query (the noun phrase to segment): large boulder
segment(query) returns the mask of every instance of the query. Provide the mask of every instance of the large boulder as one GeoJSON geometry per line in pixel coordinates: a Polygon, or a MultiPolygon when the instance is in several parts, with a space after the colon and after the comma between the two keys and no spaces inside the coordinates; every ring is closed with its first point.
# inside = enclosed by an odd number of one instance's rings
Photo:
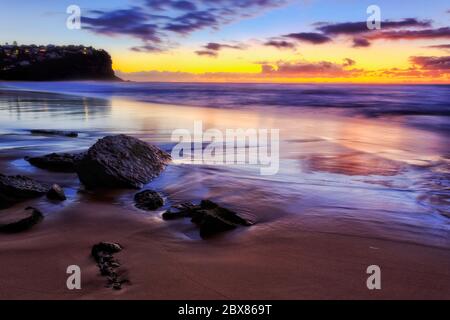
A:
{"type": "Polygon", "coordinates": [[[124,135],[116,135],[114,136],[108,136],[97,141],[85,154],[82,159],[76,162],[76,171],[80,180],[87,188],[109,187],[142,188],[144,184],[149,182],[161,173],[170,160],[170,155],[154,146],[132,137],[124,135]]]}
{"type": "Polygon", "coordinates": [[[74,154],[66,153],[52,153],[43,156],[31,157],[25,157],[25,160],[31,164],[39,168],[46,169],[52,171],[71,172],[75,172],[75,163],[83,157],[83,153],[74,154]]]}
{"type": "Polygon", "coordinates": [[[19,210],[4,212],[0,213],[0,232],[11,233],[23,231],[29,229],[43,219],[43,214],[39,210],[32,207],[28,207],[23,210],[19,210]]]}
{"type": "Polygon", "coordinates": [[[50,186],[44,183],[39,182],[33,179],[23,176],[19,175],[15,176],[7,176],[0,173],[0,208],[6,208],[18,202],[28,199],[38,197],[45,194],[50,190],[50,186]]]}

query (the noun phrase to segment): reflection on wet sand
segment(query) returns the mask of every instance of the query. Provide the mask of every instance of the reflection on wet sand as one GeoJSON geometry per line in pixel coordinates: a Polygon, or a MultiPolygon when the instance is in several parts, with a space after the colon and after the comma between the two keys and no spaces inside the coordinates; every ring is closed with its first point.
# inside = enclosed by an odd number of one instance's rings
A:
{"type": "MultiPolygon", "coordinates": [[[[265,107],[264,112],[242,109],[228,109],[152,104],[116,98],[108,100],[71,96],[16,91],[8,93],[3,92],[0,98],[0,122],[3,131],[8,134],[2,136],[2,159],[6,160],[5,166],[18,173],[22,170],[29,170],[26,163],[15,161],[14,157],[35,156],[53,152],[85,150],[98,138],[107,134],[125,133],[159,145],[169,151],[175,142],[171,141],[172,130],[182,128],[193,130],[194,121],[202,120],[205,130],[212,128],[221,130],[243,128],[280,128],[280,172],[275,176],[261,177],[252,168],[229,166],[204,166],[200,163],[178,167],[180,172],[175,185],[188,178],[190,188],[183,191],[185,199],[205,197],[219,197],[241,210],[252,211],[242,203],[259,203],[259,212],[266,212],[260,199],[268,199],[269,203],[298,203],[296,199],[311,198],[307,206],[311,208],[324,201],[333,203],[336,207],[359,208],[360,203],[345,195],[341,198],[331,197],[331,190],[347,189],[361,191],[375,186],[384,187],[382,192],[363,191],[376,203],[386,203],[385,192],[397,199],[390,210],[400,209],[406,203],[412,211],[434,213],[449,212],[446,201],[448,176],[433,171],[448,152],[447,137],[439,133],[421,130],[403,124],[398,118],[394,121],[351,117],[335,113],[322,113],[319,118],[315,110],[286,108],[286,112],[277,108],[265,107]],[[80,137],[76,139],[33,136],[25,133],[31,128],[60,129],[81,131],[80,137]],[[403,198],[402,189],[415,194],[413,198],[403,198]],[[11,165],[10,159],[21,167],[11,165]],[[229,199],[228,188],[234,196],[229,199]]],[[[166,183],[167,193],[172,194],[174,182],[163,179],[166,183]]],[[[358,218],[359,210],[348,210],[346,214],[358,218]]],[[[36,174],[43,175],[40,170],[35,170],[36,174]]],[[[282,216],[285,208],[279,207],[282,216]]],[[[70,184],[76,186],[76,180],[70,184]]]]}
{"type": "Polygon", "coordinates": [[[379,157],[368,153],[356,152],[350,152],[341,154],[326,156],[328,155],[315,155],[308,158],[308,165],[311,170],[316,171],[321,171],[352,176],[356,175],[365,176],[369,175],[392,176],[399,174],[402,167],[401,163],[379,157]]]}

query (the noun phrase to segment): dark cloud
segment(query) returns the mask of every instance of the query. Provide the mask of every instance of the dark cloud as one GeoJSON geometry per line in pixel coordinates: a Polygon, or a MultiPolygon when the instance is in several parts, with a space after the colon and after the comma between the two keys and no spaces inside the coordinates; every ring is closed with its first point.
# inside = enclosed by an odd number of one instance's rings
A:
{"type": "Polygon", "coordinates": [[[160,11],[165,10],[169,8],[171,8],[183,11],[193,11],[197,9],[197,7],[195,3],[190,1],[183,1],[163,0],[146,0],[145,2],[147,6],[154,10],[156,10],[160,11]]]}
{"type": "Polygon", "coordinates": [[[371,44],[368,40],[364,38],[360,38],[358,37],[353,39],[353,46],[354,48],[365,47],[369,47],[371,44]]]}
{"type": "Polygon", "coordinates": [[[341,65],[344,67],[348,67],[352,66],[356,64],[356,61],[352,59],[348,58],[345,58],[344,61],[345,62],[341,65]]]}
{"type": "Polygon", "coordinates": [[[87,16],[83,18],[83,27],[96,33],[113,36],[116,35],[127,35],[146,41],[151,41],[157,43],[161,41],[157,30],[158,28],[156,24],[141,21],[150,21],[153,16],[142,11],[135,7],[132,8],[112,11],[103,11],[97,10],[93,12],[96,16],[95,18],[87,16]]]}
{"type": "Polygon", "coordinates": [[[158,47],[150,44],[146,44],[148,45],[136,46],[129,49],[136,52],[160,52],[161,50],[162,49],[158,47]]]}
{"type": "Polygon", "coordinates": [[[314,44],[321,44],[326,43],[332,41],[330,40],[332,39],[327,36],[320,33],[304,32],[300,33],[293,33],[282,36],[284,37],[297,40],[299,41],[303,41],[308,42],[314,44]]]}
{"type": "Polygon", "coordinates": [[[201,29],[208,28],[217,28],[220,23],[219,19],[213,12],[207,11],[193,11],[173,19],[172,22],[167,24],[164,28],[166,30],[181,34],[188,34],[201,29]]]}
{"type": "Polygon", "coordinates": [[[213,57],[217,57],[218,55],[217,51],[205,50],[199,50],[194,52],[196,53],[196,54],[200,56],[206,56],[213,57]]]}
{"type": "MultiPolygon", "coordinates": [[[[185,35],[204,29],[218,29],[221,25],[254,15],[266,9],[283,5],[289,0],[162,0],[145,0],[141,6],[134,6],[122,9],[110,10],[91,10],[87,16],[83,17],[83,27],[95,33],[112,36],[123,35],[134,37],[143,41],[145,46],[154,46],[162,50],[170,38],[170,33],[185,35]]],[[[133,49],[141,50],[138,46],[133,49]]]]}
{"type": "Polygon", "coordinates": [[[283,40],[270,40],[264,43],[265,46],[271,46],[275,47],[279,49],[293,49],[295,48],[295,44],[294,43],[283,40]]]}
{"type": "Polygon", "coordinates": [[[389,31],[381,32],[377,32],[367,36],[371,39],[377,39],[396,40],[400,40],[404,39],[406,40],[427,39],[450,38],[450,27],[444,27],[442,28],[434,29],[412,30],[389,31]]]}
{"type": "MultiPolygon", "coordinates": [[[[364,33],[374,31],[369,29],[368,29],[366,20],[363,22],[356,22],[334,23],[319,23],[315,25],[319,26],[316,29],[327,35],[338,35],[345,34],[347,35],[364,33]]],[[[427,20],[418,20],[414,18],[407,18],[402,20],[396,21],[391,21],[387,20],[381,22],[381,28],[384,29],[408,28],[411,27],[431,27],[431,21],[427,20]]]]}
{"type": "Polygon", "coordinates": [[[427,48],[438,49],[446,50],[450,50],[450,44],[443,44],[439,45],[433,45],[427,46],[427,48]]]}
{"type": "Polygon", "coordinates": [[[419,67],[424,70],[439,70],[443,71],[450,72],[450,56],[434,57],[436,56],[414,56],[409,58],[412,64],[419,67]]]}
{"type": "Polygon", "coordinates": [[[450,44],[443,44],[441,45],[433,45],[427,47],[429,48],[445,49],[450,49],[450,44]]]}
{"type": "Polygon", "coordinates": [[[236,49],[241,50],[242,48],[242,46],[238,45],[231,45],[227,44],[213,43],[211,42],[204,46],[205,49],[214,51],[218,51],[225,48],[232,49],[236,49]]]}

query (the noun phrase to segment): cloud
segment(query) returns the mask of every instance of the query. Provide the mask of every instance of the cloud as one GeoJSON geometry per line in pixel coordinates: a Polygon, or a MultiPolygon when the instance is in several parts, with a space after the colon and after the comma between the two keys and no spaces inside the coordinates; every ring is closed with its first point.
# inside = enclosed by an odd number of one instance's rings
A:
{"type": "Polygon", "coordinates": [[[161,52],[161,49],[158,47],[150,44],[146,44],[146,45],[131,47],[130,50],[137,52],[161,52]]]}
{"type": "Polygon", "coordinates": [[[196,53],[196,54],[200,56],[206,56],[213,57],[217,57],[218,55],[217,51],[205,50],[199,50],[194,52],[196,53]]]}
{"type": "Polygon", "coordinates": [[[132,50],[144,50],[146,46],[154,46],[162,50],[166,48],[172,33],[184,36],[196,31],[206,29],[216,29],[225,24],[244,18],[253,16],[267,9],[282,6],[289,0],[160,0],[144,0],[142,4],[114,10],[91,10],[83,19],[83,27],[92,32],[103,35],[114,36],[128,36],[144,41],[143,47],[135,46],[132,50]]]}
{"type": "Polygon", "coordinates": [[[446,72],[450,72],[450,56],[443,56],[439,57],[433,56],[411,56],[410,59],[411,63],[416,66],[419,67],[424,70],[438,70],[446,72]]]}
{"type": "Polygon", "coordinates": [[[275,65],[265,63],[261,65],[261,73],[265,75],[280,77],[347,77],[353,74],[357,70],[349,70],[343,69],[355,64],[355,61],[351,59],[345,59],[344,64],[339,64],[327,61],[311,62],[306,61],[288,62],[280,61],[274,64],[275,65]]]}
{"type": "Polygon", "coordinates": [[[353,38],[353,46],[354,48],[365,47],[369,47],[371,44],[368,40],[364,38],[359,38],[353,38]]]}
{"type": "Polygon", "coordinates": [[[204,49],[196,51],[194,52],[198,55],[203,56],[217,57],[220,50],[225,49],[235,49],[239,50],[243,49],[243,45],[236,45],[224,44],[212,42],[209,43],[203,46],[204,49]]]}
{"type": "MultiPolygon", "coordinates": [[[[363,22],[356,22],[334,23],[317,23],[314,25],[318,26],[316,29],[327,35],[343,35],[341,34],[350,35],[364,33],[368,32],[372,32],[373,30],[368,29],[366,20],[363,22]]],[[[427,20],[418,20],[414,18],[406,18],[406,19],[395,21],[386,20],[381,22],[381,28],[384,29],[406,28],[409,27],[431,27],[431,21],[427,20]]]]}
{"type": "Polygon", "coordinates": [[[428,39],[450,38],[450,27],[441,27],[443,28],[434,29],[412,30],[390,31],[381,32],[377,32],[366,36],[370,39],[374,39],[397,40],[405,40],[428,39]]]}
{"type": "Polygon", "coordinates": [[[345,58],[344,61],[345,62],[341,65],[344,67],[348,67],[352,66],[356,64],[356,61],[352,59],[348,58],[345,58]]]}
{"type": "Polygon", "coordinates": [[[338,36],[353,36],[353,48],[369,47],[372,40],[384,39],[385,40],[405,40],[428,39],[450,38],[450,27],[435,28],[431,28],[432,24],[432,20],[419,20],[415,18],[406,18],[404,19],[395,21],[389,20],[382,21],[380,30],[371,30],[367,28],[367,22],[361,22],[327,23],[321,22],[313,24],[320,33],[325,37],[338,36]]]}
{"type": "Polygon", "coordinates": [[[235,45],[223,44],[211,42],[204,46],[205,49],[214,51],[218,51],[225,48],[232,49],[236,49],[241,50],[243,47],[240,45],[235,45]]]}
{"type": "Polygon", "coordinates": [[[450,44],[442,44],[440,45],[432,45],[426,47],[428,48],[443,49],[450,49],[450,44]]]}
{"type": "Polygon", "coordinates": [[[265,46],[271,46],[275,47],[279,49],[293,49],[295,48],[295,44],[294,43],[283,40],[270,40],[264,43],[265,46]]]}
{"type": "Polygon", "coordinates": [[[197,9],[197,7],[194,2],[188,1],[184,1],[162,0],[146,0],[146,5],[154,10],[158,10],[161,11],[170,8],[183,11],[192,11],[197,9]]]}
{"type": "Polygon", "coordinates": [[[332,41],[329,37],[320,33],[306,32],[303,32],[299,33],[293,33],[282,36],[284,37],[292,39],[299,41],[303,41],[308,42],[314,44],[321,44],[326,43],[332,41]]]}
{"type": "Polygon", "coordinates": [[[130,7],[132,8],[110,11],[105,11],[97,10],[90,12],[96,16],[94,17],[84,16],[82,22],[84,28],[96,33],[110,36],[121,35],[127,35],[145,41],[149,41],[155,43],[160,43],[161,39],[158,33],[158,25],[147,21],[160,19],[162,17],[156,17],[143,11],[138,7],[130,7]]]}
{"type": "Polygon", "coordinates": [[[450,51],[450,44],[441,44],[439,45],[432,45],[426,46],[426,48],[437,49],[439,49],[445,51],[450,51]]]}
{"type": "Polygon", "coordinates": [[[164,28],[166,30],[181,34],[188,34],[201,29],[208,28],[217,28],[220,23],[219,18],[213,12],[207,11],[193,11],[178,17],[171,20],[172,22],[168,23],[164,28]]]}

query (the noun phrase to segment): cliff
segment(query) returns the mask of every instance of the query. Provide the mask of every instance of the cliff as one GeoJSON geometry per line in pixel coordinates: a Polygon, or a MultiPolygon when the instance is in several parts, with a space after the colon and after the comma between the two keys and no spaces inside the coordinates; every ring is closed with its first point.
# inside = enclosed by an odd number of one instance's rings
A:
{"type": "Polygon", "coordinates": [[[83,46],[52,46],[54,45],[42,46],[31,45],[29,46],[5,45],[0,47],[0,80],[7,80],[40,81],[66,80],[121,80],[114,73],[112,69],[112,61],[110,56],[106,51],[83,46]]]}

